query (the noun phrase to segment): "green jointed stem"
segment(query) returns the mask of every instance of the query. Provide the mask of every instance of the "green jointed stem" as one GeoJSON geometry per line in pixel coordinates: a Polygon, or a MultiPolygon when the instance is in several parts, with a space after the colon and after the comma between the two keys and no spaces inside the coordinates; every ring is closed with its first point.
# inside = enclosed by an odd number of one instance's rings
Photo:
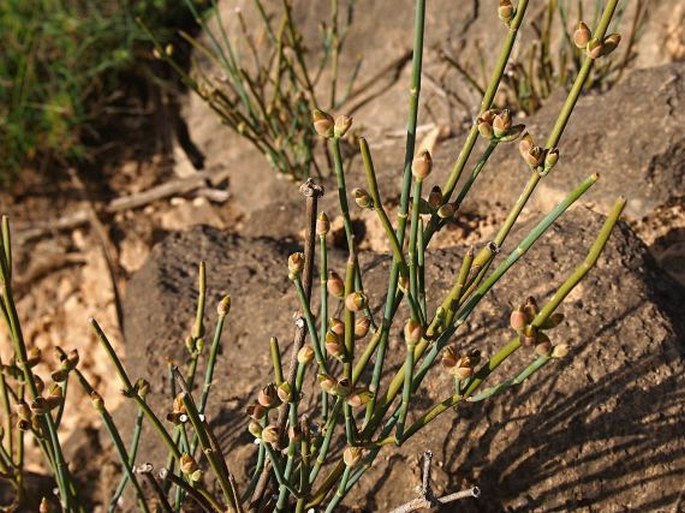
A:
{"type": "MultiPolygon", "coordinates": [[[[528,5],[528,0],[519,0],[516,6],[516,13],[509,25],[507,36],[490,79],[481,103],[479,114],[490,108],[502,78],[528,5]]],[[[450,174],[442,190],[444,203],[448,202],[468,160],[478,137],[477,125],[474,121],[464,145],[450,174]]],[[[427,245],[435,229],[432,220],[425,238],[427,245]]]]}
{"type": "Polygon", "coordinates": [[[274,370],[274,377],[276,386],[278,386],[284,381],[283,375],[281,359],[279,346],[278,341],[276,337],[271,337],[269,343],[271,357],[274,370]]]}
{"type": "Polygon", "coordinates": [[[490,398],[511,387],[522,383],[547,364],[552,359],[551,355],[542,355],[532,362],[526,368],[513,378],[507,379],[497,385],[485,389],[478,394],[472,396],[467,398],[467,402],[478,402],[490,398]]]}
{"type": "Polygon", "coordinates": [[[133,461],[136,456],[130,456],[127,452],[118,430],[109,412],[105,407],[104,402],[87,380],[80,370],[74,369],[80,383],[87,395],[93,400],[94,396],[100,400],[93,403],[101,417],[108,433],[113,442],[125,471],[125,474],[134,486],[139,505],[142,511],[149,513],[149,509],[142,489],[133,470],[133,461]]]}
{"type": "Polygon", "coordinates": [[[346,466],[344,471],[337,491],[335,497],[329,504],[324,513],[332,513],[335,509],[344,496],[346,492],[347,485],[352,469],[350,466],[346,466]]]}
{"type": "Polygon", "coordinates": [[[221,343],[221,339],[225,322],[226,314],[220,313],[218,316],[215,332],[209,354],[203,387],[199,405],[199,412],[204,413],[206,408],[213,379],[218,354],[221,343]]]}
{"type": "Polygon", "coordinates": [[[225,501],[235,509],[237,505],[232,490],[221,453],[217,453],[210,440],[209,429],[205,421],[202,420],[192,397],[186,383],[178,369],[174,368],[174,376],[182,391],[182,400],[189,419],[194,429],[204,453],[218,481],[225,501]]]}
{"type": "MultiPolygon", "coordinates": [[[[574,108],[581,94],[594,63],[593,59],[586,56],[585,60],[564,103],[546,143],[545,148],[550,149],[557,147],[574,108]]],[[[494,241],[498,246],[502,245],[542,177],[539,173],[533,173],[530,178],[524,190],[516,202],[496,236],[494,241]]],[[[619,0],[609,0],[604,10],[598,26],[593,35],[601,41],[603,39],[619,0]]]]}
{"type": "MultiPolygon", "coordinates": [[[[602,228],[598,234],[586,258],[556,291],[552,297],[536,316],[531,324],[536,327],[541,326],[584,277],[593,267],[604,248],[625,206],[625,198],[617,198],[602,228]]],[[[405,433],[402,441],[405,441],[439,415],[465,398],[470,397],[501,363],[522,346],[520,338],[516,337],[500,350],[479,369],[469,383],[463,395],[456,394],[437,405],[414,423],[405,433]]],[[[521,380],[526,377],[526,371],[519,376],[521,380]]]]}
{"type": "MultiPolygon", "coordinates": [[[[412,212],[410,228],[409,251],[409,288],[411,297],[418,298],[418,271],[417,236],[419,221],[421,192],[423,180],[416,179],[414,183],[412,212]]],[[[415,312],[411,314],[414,321],[420,322],[420,318],[415,316],[415,312]]]]}
{"type": "Polygon", "coordinates": [[[399,418],[397,424],[397,432],[396,436],[397,440],[401,440],[403,436],[405,423],[409,405],[412,388],[412,384],[414,364],[414,356],[415,344],[411,343],[412,344],[407,343],[407,351],[404,368],[404,380],[401,403],[399,413],[399,418]]]}
{"type": "MultiPolygon", "coordinates": [[[[352,371],[354,356],[354,346],[355,314],[346,304],[344,311],[344,332],[345,354],[343,361],[343,375],[350,385],[352,380],[352,371]]],[[[354,292],[354,277],[358,270],[355,264],[356,258],[356,252],[353,247],[353,253],[351,253],[346,267],[345,284],[345,299],[354,292]]],[[[353,416],[352,408],[349,404],[345,403],[343,407],[345,419],[345,429],[348,445],[354,444],[356,437],[356,427],[353,416]]]]}
{"type": "MultiPolygon", "coordinates": [[[[141,434],[144,415],[143,411],[139,409],[136,419],[131,444],[127,454],[128,458],[128,465],[132,468],[134,467],[141,434]]],[[[129,480],[127,472],[121,479],[110,501],[108,512],[113,513],[117,509],[119,500],[129,480]]]]}
{"type": "Polygon", "coordinates": [[[127,396],[132,397],[143,411],[166,446],[169,451],[176,459],[180,458],[181,454],[177,446],[172,439],[163,424],[149,406],[144,398],[142,398],[134,388],[124,368],[111,343],[95,319],[90,319],[91,326],[116,369],[127,396]]]}
{"type": "MultiPolygon", "coordinates": [[[[498,267],[483,283],[455,315],[456,321],[446,327],[432,347],[416,374],[414,381],[414,390],[420,384],[440,352],[448,342],[458,327],[463,323],[483,297],[492,287],[537,240],[574,202],[596,182],[598,175],[591,175],[579,185],[546,216],[540,222],[521,242],[517,248],[498,267]]],[[[386,394],[384,404],[375,416],[377,424],[385,411],[396,397],[404,381],[404,372],[401,368],[393,379],[386,394]]],[[[423,341],[417,347],[419,353],[416,357],[417,361],[427,346],[423,341]]]]}
{"type": "Polygon", "coordinates": [[[327,374],[327,365],[322,353],[321,344],[317,334],[315,321],[309,306],[302,283],[301,279],[298,275],[293,281],[295,285],[300,303],[311,339],[316,361],[319,367],[320,372],[327,374]]]}
{"type": "Polygon", "coordinates": [[[200,339],[204,334],[204,329],[203,320],[206,298],[206,266],[205,262],[201,262],[199,266],[198,302],[195,322],[192,335],[195,340],[200,339]]]}
{"type": "MultiPolygon", "coordinates": [[[[328,271],[326,234],[320,235],[320,293],[321,299],[320,304],[320,331],[319,340],[325,340],[325,335],[328,329],[328,302],[327,281],[328,271]]],[[[328,414],[328,394],[322,390],[321,395],[321,418],[325,424],[328,414]]],[[[322,354],[325,361],[326,356],[326,350],[325,345],[322,348],[322,354]]]]}

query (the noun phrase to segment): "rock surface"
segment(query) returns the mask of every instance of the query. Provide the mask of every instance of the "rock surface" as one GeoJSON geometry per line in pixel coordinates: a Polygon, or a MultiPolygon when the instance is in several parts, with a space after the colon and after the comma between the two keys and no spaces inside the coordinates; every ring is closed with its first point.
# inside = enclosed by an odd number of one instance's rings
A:
{"type": "MultiPolygon", "coordinates": [[[[417,461],[424,448],[436,452],[434,477],[438,493],[476,484],[484,491],[478,502],[461,502],[464,511],[516,511],[585,510],[590,511],[659,510],[669,508],[677,499],[681,474],[685,469],[685,439],[682,434],[683,403],[679,399],[683,389],[682,327],[670,320],[658,300],[674,285],[654,268],[645,248],[626,225],[620,224],[596,268],[561,308],[567,320],[551,334],[553,341],[569,343],[571,350],[569,357],[547,368],[520,387],[487,402],[462,406],[445,414],[400,449],[389,449],[345,503],[380,512],[412,498],[418,480],[417,461]]],[[[208,261],[209,313],[223,291],[233,295],[233,305],[223,342],[209,414],[242,485],[254,449],[246,432],[245,405],[254,398],[257,389],[271,379],[267,340],[273,335],[286,342],[291,339],[296,298],[285,276],[285,260],[291,248],[267,239],[247,240],[204,227],[173,235],[153,250],[151,259],[130,282],[125,307],[127,365],[132,377],[146,376],[152,384],[152,404],[162,416],[169,407],[166,359],[184,360],[183,342],[194,316],[195,267],[200,259],[208,261]]],[[[517,269],[505,276],[458,333],[460,348],[480,347],[487,356],[512,336],[506,322],[511,308],[531,294],[543,302],[583,258],[603,219],[585,208],[570,212],[525,256],[517,269]]],[[[426,260],[431,305],[453,280],[464,248],[435,250],[426,260]]],[[[375,307],[386,280],[387,259],[366,253],[366,285],[375,307]]],[[[449,393],[450,383],[437,367],[414,405],[420,413],[449,393]]],[[[396,368],[403,359],[403,344],[396,329],[391,338],[389,366],[396,368]]],[[[147,435],[142,453],[157,466],[164,462],[164,454],[147,435]]],[[[531,359],[530,352],[520,351],[496,379],[501,379],[531,359]]],[[[131,424],[133,409],[123,409],[118,418],[131,424]]],[[[532,226],[528,223],[511,236],[516,241],[532,226]]],[[[333,255],[333,267],[340,269],[341,257],[333,255]]],[[[212,332],[214,314],[207,319],[212,332]]]]}

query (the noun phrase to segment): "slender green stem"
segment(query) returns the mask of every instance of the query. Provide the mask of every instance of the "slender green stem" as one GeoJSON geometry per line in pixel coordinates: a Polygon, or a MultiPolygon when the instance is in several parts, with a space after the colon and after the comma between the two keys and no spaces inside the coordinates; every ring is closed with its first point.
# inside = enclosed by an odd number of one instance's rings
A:
{"type": "MultiPolygon", "coordinates": [[[[516,6],[516,13],[509,25],[507,35],[480,105],[480,113],[490,109],[508,62],[528,5],[528,0],[519,0],[516,6]]],[[[477,125],[474,121],[464,145],[450,174],[442,190],[443,194],[443,203],[449,202],[450,198],[470,156],[478,137],[477,125]]],[[[433,216],[424,240],[428,244],[437,226],[437,216],[433,216]]]]}
{"type": "Polygon", "coordinates": [[[218,481],[224,498],[227,504],[230,504],[233,509],[237,507],[222,455],[217,452],[210,439],[209,428],[204,420],[201,418],[186,382],[177,368],[174,368],[174,376],[182,391],[182,399],[189,419],[194,429],[204,453],[218,481]]]}
{"type": "MultiPolygon", "coordinates": [[[[130,447],[127,453],[128,457],[128,463],[131,468],[134,467],[140,440],[144,415],[143,411],[139,408],[136,418],[133,435],[130,447]]],[[[108,512],[112,513],[116,510],[120,498],[129,480],[128,473],[125,473],[122,477],[110,501],[108,512]]]]}
{"type": "Polygon", "coordinates": [[[328,374],[327,367],[321,347],[322,345],[318,337],[314,317],[311,311],[300,277],[298,276],[292,281],[295,285],[300,303],[311,339],[315,356],[320,372],[328,374]]]}
{"type": "Polygon", "coordinates": [[[275,383],[278,387],[284,380],[279,346],[278,341],[276,337],[271,337],[269,343],[270,350],[274,372],[275,383]]]}
{"type": "Polygon", "coordinates": [[[344,497],[346,493],[347,484],[353,467],[346,466],[344,471],[336,494],[329,504],[324,513],[332,513],[335,509],[339,503],[344,497]]]}
{"type": "Polygon", "coordinates": [[[133,463],[130,456],[127,452],[118,430],[109,412],[106,408],[104,402],[79,369],[73,369],[85,393],[94,400],[94,405],[101,417],[108,433],[113,442],[125,472],[134,487],[140,508],[146,513],[150,511],[147,504],[144,493],[133,470],[133,463]]]}
{"type": "MultiPolygon", "coordinates": [[[[325,340],[325,335],[328,329],[328,302],[327,279],[328,274],[327,255],[327,251],[326,234],[320,235],[320,295],[321,299],[320,312],[320,331],[319,340],[325,340]]],[[[322,390],[321,395],[321,418],[323,423],[326,422],[328,414],[328,394],[322,390]]],[[[326,358],[326,350],[325,345],[321,348],[324,361],[326,358]]]]}
{"type": "Polygon", "coordinates": [[[218,316],[215,332],[209,354],[202,392],[199,404],[199,412],[204,414],[209,397],[218,355],[221,344],[221,339],[227,313],[220,312],[218,316]]]}
{"type": "MultiPolygon", "coordinates": [[[[422,180],[416,179],[414,183],[412,212],[410,228],[409,251],[409,285],[410,295],[414,298],[418,298],[418,267],[417,236],[420,213],[420,204],[422,185],[422,180]]],[[[419,322],[420,318],[415,317],[412,313],[413,320],[419,322]]]]}

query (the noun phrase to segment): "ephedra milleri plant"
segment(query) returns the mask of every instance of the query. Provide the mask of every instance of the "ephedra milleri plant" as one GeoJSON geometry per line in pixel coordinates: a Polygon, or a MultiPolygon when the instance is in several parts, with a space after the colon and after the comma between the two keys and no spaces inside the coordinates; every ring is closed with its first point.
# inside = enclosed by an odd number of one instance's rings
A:
{"type": "MultiPolygon", "coordinates": [[[[309,180],[301,188],[306,197],[305,252],[292,254],[287,261],[288,275],[297,293],[301,313],[286,370],[278,340],[269,340],[274,379],[263,387],[247,411],[246,427],[259,445],[250,481],[237,484],[223,450],[204,415],[217,372],[228,372],[215,367],[232,299],[226,295],[217,307],[218,318],[211,342],[205,349],[206,276],[204,263],[200,265],[198,315],[186,343],[189,359],[183,371],[170,364],[171,384],[169,412],[155,413],[145,399],[149,385],[144,379],[132,380],[107,337],[94,319],[91,325],[118,374],[124,396],[138,405],[138,416],[130,447],[126,447],[102,398],[78,368],[78,353],[57,350],[58,367],[46,384],[32,369],[43,356],[23,340],[11,286],[12,265],[8,222],[3,218],[0,257],[2,276],[2,312],[14,350],[14,358],[3,366],[0,384],[3,414],[0,472],[18,489],[17,501],[22,501],[25,436],[34,438],[55,478],[56,496],[63,511],[85,511],[84,502],[63,455],[57,435],[68,383],[75,380],[90,396],[122,462],[123,474],[107,510],[114,512],[125,486],[133,487],[139,511],[297,511],[334,511],[386,447],[400,446],[456,404],[491,400],[503,391],[520,384],[569,351],[556,335],[548,333],[561,323],[560,304],[595,265],[626,202],[618,198],[585,258],[549,298],[523,298],[511,315],[512,339],[490,355],[461,349],[459,329],[497,283],[537,241],[599,178],[595,173],[581,182],[523,238],[507,245],[510,232],[534,190],[562,157],[561,137],[593,64],[618,46],[620,36],[606,33],[618,0],[608,1],[594,30],[581,23],[574,32],[574,43],[586,53],[583,63],[553,128],[542,146],[505,110],[490,109],[529,3],[500,0],[499,11],[505,36],[500,55],[475,120],[445,184],[425,194],[424,183],[430,180],[433,160],[426,150],[415,155],[426,1],[417,0],[409,116],[399,212],[394,225],[379,194],[373,160],[366,140],[357,139],[369,188],[347,191],[339,143],[351,127],[352,119],[314,110],[314,130],[327,141],[332,155],[349,255],[344,271],[328,270],[328,215],[316,212],[321,189],[309,180]],[[424,271],[432,237],[449,223],[499,145],[517,142],[529,179],[492,241],[467,251],[449,289],[435,310],[427,307],[424,271]],[[382,317],[372,317],[347,202],[352,198],[357,206],[378,216],[393,251],[382,317]],[[430,376],[443,374],[455,384],[449,396],[421,411],[415,399],[430,376]],[[168,451],[168,460],[156,471],[137,450],[142,428],[153,429],[168,451]],[[383,378],[391,327],[402,327],[405,344],[404,365],[388,378],[383,378]],[[527,362],[506,377],[499,374],[502,363],[519,351],[528,353],[527,362]],[[320,279],[320,310],[315,313],[311,302],[314,268],[318,261],[320,279]],[[481,155],[472,155],[479,136],[488,142],[481,155]],[[206,376],[198,376],[198,361],[207,352],[206,376]],[[408,317],[398,308],[406,302],[408,317]]],[[[479,495],[477,486],[437,498],[430,488],[430,452],[426,453],[420,496],[395,510],[401,512],[479,495]]],[[[51,510],[46,497],[40,511],[51,510]]]]}
{"type": "Polygon", "coordinates": [[[279,172],[296,179],[306,178],[313,171],[318,175],[323,174],[315,158],[316,137],[308,123],[312,108],[326,105],[333,108],[349,99],[361,62],[357,62],[348,80],[342,81],[339,72],[339,58],[353,20],[355,0],[331,0],[329,19],[320,26],[321,57],[314,64],[308,58],[303,36],[293,16],[291,0],[266,3],[259,0],[248,2],[258,15],[256,20],[251,20],[238,8],[232,15],[236,30],[231,34],[225,27],[220,8],[213,1],[210,13],[217,24],[212,24],[198,12],[192,1],[184,0],[209,41],[205,43],[186,34],[181,34],[197,53],[211,63],[213,71],[207,71],[197,64],[189,75],[174,59],[172,47],[163,48],[158,43],[154,54],[170,64],[184,81],[217,115],[221,122],[245,139],[265,156],[271,166],[279,172]],[[329,77],[327,96],[319,85],[323,77],[329,77]],[[266,9],[275,5],[275,15],[266,9]]]}

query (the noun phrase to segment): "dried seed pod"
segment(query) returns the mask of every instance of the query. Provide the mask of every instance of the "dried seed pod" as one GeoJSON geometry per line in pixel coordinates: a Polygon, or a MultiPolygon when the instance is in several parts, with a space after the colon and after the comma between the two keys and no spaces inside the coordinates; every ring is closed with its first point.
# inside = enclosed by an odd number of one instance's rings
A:
{"type": "Polygon", "coordinates": [[[370,328],[371,322],[370,318],[366,317],[362,317],[357,319],[355,325],[355,339],[359,340],[365,337],[368,333],[370,328]]]}
{"type": "Polygon", "coordinates": [[[333,137],[334,133],[334,127],[335,123],[331,115],[325,112],[318,109],[315,109],[312,113],[312,119],[314,128],[318,135],[325,138],[329,138],[333,137]]]}
{"type": "Polygon", "coordinates": [[[184,475],[190,475],[199,470],[199,466],[193,457],[189,453],[185,453],[180,456],[179,462],[179,466],[184,475]]]}
{"type": "Polygon", "coordinates": [[[495,116],[492,123],[493,133],[496,138],[500,138],[506,135],[512,126],[512,121],[511,114],[509,109],[504,109],[495,116]]]}
{"type": "Polygon", "coordinates": [[[437,212],[438,217],[442,219],[448,219],[454,216],[456,210],[454,204],[450,203],[446,203],[439,208],[437,212]]]}
{"type": "Polygon", "coordinates": [[[374,207],[373,201],[368,192],[363,189],[359,188],[355,188],[352,192],[356,203],[359,208],[366,209],[370,209],[374,207]]]}
{"type": "Polygon", "coordinates": [[[350,381],[346,378],[341,378],[336,385],[336,394],[343,397],[347,397],[352,391],[352,387],[350,381]]]}
{"type": "Polygon", "coordinates": [[[323,391],[329,394],[335,393],[337,382],[334,378],[326,374],[320,373],[318,377],[320,385],[323,391]]]}
{"type": "Polygon", "coordinates": [[[258,422],[252,421],[248,424],[248,431],[256,438],[261,439],[262,427],[258,422]]]}
{"type": "Polygon", "coordinates": [[[515,13],[511,0],[500,0],[498,10],[498,18],[502,21],[507,25],[509,25],[513,18],[515,13]]]}
{"type": "Polygon", "coordinates": [[[580,49],[585,49],[591,37],[591,32],[589,28],[585,23],[581,21],[576,26],[573,36],[573,41],[576,46],[580,49]]]}
{"type": "Polygon", "coordinates": [[[535,347],[535,351],[538,355],[542,356],[549,355],[552,350],[552,344],[549,338],[546,334],[540,332],[537,334],[535,347]]]}
{"type": "Polygon", "coordinates": [[[523,310],[526,316],[527,323],[531,323],[535,318],[539,312],[539,308],[537,303],[534,297],[529,296],[526,301],[523,307],[523,310]]]}
{"type": "Polygon", "coordinates": [[[218,304],[217,309],[217,313],[220,317],[224,317],[228,315],[230,311],[231,305],[231,295],[225,295],[218,304]]]}
{"type": "Polygon", "coordinates": [[[330,294],[335,297],[340,298],[344,297],[344,283],[342,279],[339,274],[332,270],[330,270],[327,282],[327,289],[330,294]]]}
{"type": "Polygon", "coordinates": [[[413,159],[411,167],[412,174],[416,180],[423,180],[430,175],[432,168],[432,159],[429,150],[423,150],[413,159]]]}
{"type": "Polygon", "coordinates": [[[568,355],[569,350],[567,345],[565,344],[558,344],[553,347],[551,357],[559,359],[559,358],[563,358],[568,355]]]}
{"type": "Polygon", "coordinates": [[[267,408],[271,408],[279,405],[280,403],[277,392],[275,383],[271,383],[260,390],[258,394],[257,400],[263,407],[267,408]]]}
{"type": "Polygon", "coordinates": [[[261,435],[261,439],[265,442],[270,444],[274,446],[277,446],[279,442],[279,437],[277,428],[273,425],[268,425],[262,429],[261,435]]]}
{"type": "Polygon", "coordinates": [[[345,448],[343,455],[343,460],[346,466],[353,468],[357,466],[361,463],[362,457],[362,448],[360,447],[349,446],[345,448]]]}
{"type": "Polygon", "coordinates": [[[329,319],[329,329],[339,337],[344,337],[344,330],[345,332],[344,323],[338,318],[333,317],[329,319]]]}
{"type": "Polygon", "coordinates": [[[308,345],[302,347],[298,352],[297,358],[299,364],[306,365],[313,361],[315,354],[313,348],[308,345]]]}
{"type": "Polygon", "coordinates": [[[411,319],[404,325],[404,333],[405,343],[410,346],[416,345],[421,339],[423,335],[423,330],[421,326],[417,321],[411,319]]]}
{"type": "Polygon", "coordinates": [[[294,280],[300,276],[302,271],[304,267],[304,254],[300,252],[296,252],[291,254],[288,258],[288,269],[289,273],[288,276],[290,280],[294,280]]]}
{"type": "Polygon", "coordinates": [[[519,143],[519,151],[521,156],[525,157],[531,149],[535,146],[534,141],[530,133],[526,132],[522,137],[519,143]]]}
{"type": "Polygon", "coordinates": [[[95,391],[91,391],[90,396],[91,402],[96,410],[101,411],[105,410],[105,406],[104,399],[95,391]]]}
{"type": "Polygon", "coordinates": [[[277,394],[279,399],[284,403],[289,403],[292,399],[293,395],[291,386],[288,382],[284,381],[277,388],[277,394]]]}
{"type": "Polygon", "coordinates": [[[330,230],[330,222],[328,217],[325,212],[321,212],[318,217],[316,223],[316,233],[320,236],[325,236],[330,230]]]}
{"type": "Polygon", "coordinates": [[[494,137],[493,123],[496,113],[497,112],[491,109],[484,112],[477,118],[476,122],[478,130],[481,136],[489,140],[494,137]]]}
{"type": "Polygon", "coordinates": [[[263,406],[256,402],[249,405],[246,409],[247,414],[254,420],[261,420],[266,414],[268,410],[263,406]]]}
{"type": "Polygon", "coordinates": [[[325,344],[326,350],[329,354],[335,358],[339,359],[343,359],[346,353],[344,344],[337,335],[333,332],[329,330],[325,336],[325,344]]]}
{"type": "Polygon", "coordinates": [[[347,296],[345,299],[345,307],[349,310],[353,312],[358,312],[362,310],[367,306],[368,302],[367,296],[363,292],[355,291],[347,296]]]}
{"type": "Polygon", "coordinates": [[[621,35],[618,33],[612,33],[604,38],[603,43],[603,48],[602,55],[605,56],[611,53],[617,48],[620,43],[621,39],[621,35]]]}
{"type": "Polygon", "coordinates": [[[453,346],[449,346],[445,348],[442,354],[441,362],[444,367],[449,369],[450,368],[455,367],[459,359],[459,354],[453,346]]]}
{"type": "Polygon", "coordinates": [[[534,169],[538,167],[543,163],[544,157],[544,149],[538,146],[534,146],[525,154],[523,154],[523,158],[530,168],[534,169]]]}
{"type": "Polygon", "coordinates": [[[28,405],[24,401],[20,401],[14,405],[14,409],[19,419],[23,420],[30,421],[32,416],[31,411],[28,405]]]}
{"type": "Polygon", "coordinates": [[[523,329],[527,323],[527,319],[522,307],[519,307],[512,312],[510,318],[510,326],[517,332],[523,329]]]}
{"type": "Polygon", "coordinates": [[[34,347],[28,351],[27,358],[27,364],[32,368],[36,366],[41,361],[42,355],[40,348],[34,347]]]}
{"type": "Polygon", "coordinates": [[[354,391],[347,396],[346,401],[352,408],[358,408],[366,405],[370,400],[373,396],[373,393],[367,390],[357,390],[359,391],[354,391]]]}
{"type": "Polygon", "coordinates": [[[345,115],[341,115],[336,118],[334,125],[334,137],[341,138],[345,136],[352,124],[353,119],[349,116],[345,115]]]}
{"type": "Polygon", "coordinates": [[[435,185],[431,190],[428,196],[428,203],[432,209],[436,209],[440,207],[443,199],[443,195],[440,186],[435,185]]]}
{"type": "Polygon", "coordinates": [[[547,151],[544,159],[544,163],[543,168],[545,173],[549,172],[556,164],[559,158],[559,151],[556,147],[547,151]]]}

